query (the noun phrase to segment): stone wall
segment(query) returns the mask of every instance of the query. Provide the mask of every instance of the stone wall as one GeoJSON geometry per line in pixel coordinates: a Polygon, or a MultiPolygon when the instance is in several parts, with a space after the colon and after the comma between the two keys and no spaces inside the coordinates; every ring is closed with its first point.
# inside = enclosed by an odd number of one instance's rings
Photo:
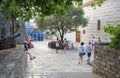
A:
{"type": "Polygon", "coordinates": [[[4,16],[0,13],[0,40],[4,38],[6,38],[12,34],[12,24],[10,20],[6,20],[4,16]]]}
{"type": "MultiPolygon", "coordinates": [[[[110,38],[109,34],[105,33],[104,26],[107,24],[115,24],[116,21],[120,20],[120,0],[105,0],[103,4],[101,4],[103,5],[95,8],[97,9],[92,8],[94,7],[88,6],[84,7],[85,15],[88,19],[89,22],[87,27],[86,27],[82,29],[80,27],[80,29],[82,33],[84,29],[85,30],[85,34],[81,33],[81,41],[87,42],[91,40],[94,35],[96,39],[98,42],[99,37],[101,38],[101,42],[110,42],[110,38]],[[97,23],[99,19],[100,21],[100,30],[97,29],[97,23]]],[[[91,1],[93,0],[84,0],[84,2],[91,1]]]]}
{"type": "MultiPolygon", "coordinates": [[[[13,32],[12,22],[11,19],[6,19],[4,15],[0,12],[0,40],[4,38],[6,38],[14,34],[12,34],[13,32]]],[[[26,33],[25,22],[25,20],[24,22],[22,18],[19,22],[20,24],[20,28],[19,29],[15,29],[15,33],[14,31],[15,34],[20,33],[21,35],[20,36],[16,38],[16,42],[18,43],[22,43],[28,39],[27,37],[28,37],[26,33]]],[[[0,8],[1,10],[1,6],[0,8]]]]}
{"type": "Polygon", "coordinates": [[[93,68],[93,72],[100,75],[101,76],[103,77],[101,78],[120,78],[120,49],[118,50],[116,50],[107,46],[96,45],[95,51],[94,54],[94,61],[93,68]]]}
{"type": "Polygon", "coordinates": [[[17,46],[17,47],[12,49],[0,50],[0,78],[26,78],[26,71],[27,61],[26,52],[25,54],[24,49],[22,45],[21,45],[17,46]]]}
{"type": "Polygon", "coordinates": [[[16,38],[16,42],[19,44],[21,44],[25,41],[28,40],[28,36],[26,32],[25,22],[21,19],[19,22],[20,22],[20,28],[14,33],[20,33],[20,36],[16,38]]]}

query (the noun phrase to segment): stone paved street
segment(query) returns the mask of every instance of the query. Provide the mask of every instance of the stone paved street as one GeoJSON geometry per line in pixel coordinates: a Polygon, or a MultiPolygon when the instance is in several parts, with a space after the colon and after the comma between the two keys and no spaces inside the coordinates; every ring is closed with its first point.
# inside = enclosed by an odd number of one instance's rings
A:
{"type": "MultiPolygon", "coordinates": [[[[55,49],[52,49],[48,48],[47,43],[48,45],[48,41],[42,41],[40,42],[33,42],[34,46],[34,48],[30,49],[29,48],[29,52],[34,56],[35,56],[37,57],[33,60],[30,60],[28,56],[28,63],[27,74],[28,72],[27,76],[29,76],[26,78],[100,78],[100,77],[92,73],[92,66],[88,65],[86,61],[87,59],[87,58],[85,55],[84,58],[83,64],[78,64],[78,58],[79,58],[77,49],[71,50],[67,50],[67,51],[66,55],[63,50],[59,50],[59,53],[57,54],[55,53],[55,49]]],[[[92,57],[91,62],[93,59],[93,54],[92,57]]],[[[74,46],[77,47],[79,46],[74,46]]]]}

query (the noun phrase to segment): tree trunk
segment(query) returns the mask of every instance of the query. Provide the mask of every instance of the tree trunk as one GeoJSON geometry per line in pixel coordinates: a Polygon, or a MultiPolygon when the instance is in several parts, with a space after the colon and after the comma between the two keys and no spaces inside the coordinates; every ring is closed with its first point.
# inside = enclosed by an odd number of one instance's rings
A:
{"type": "Polygon", "coordinates": [[[3,0],[0,0],[0,6],[2,2],[2,1],[3,0]]]}
{"type": "Polygon", "coordinates": [[[61,39],[62,42],[64,37],[63,35],[60,35],[61,39]]]}
{"type": "Polygon", "coordinates": [[[13,17],[12,19],[12,35],[14,35],[15,27],[14,29],[15,25],[15,21],[13,17]]]}
{"type": "Polygon", "coordinates": [[[62,31],[58,30],[59,31],[59,35],[62,42],[63,41],[64,35],[63,29],[62,31]]]}
{"type": "Polygon", "coordinates": [[[15,28],[16,18],[13,14],[11,15],[12,21],[12,35],[16,34],[15,33],[15,28]]]}
{"type": "Polygon", "coordinates": [[[61,41],[63,41],[64,35],[64,30],[62,30],[60,35],[61,39],[61,41]]]}
{"type": "Polygon", "coordinates": [[[64,35],[64,27],[61,23],[61,27],[57,26],[56,27],[57,31],[58,30],[60,37],[61,41],[63,41],[64,35]]]}
{"type": "Polygon", "coordinates": [[[63,26],[61,22],[61,30],[62,34],[61,39],[63,42],[64,34],[64,24],[63,26]]]}

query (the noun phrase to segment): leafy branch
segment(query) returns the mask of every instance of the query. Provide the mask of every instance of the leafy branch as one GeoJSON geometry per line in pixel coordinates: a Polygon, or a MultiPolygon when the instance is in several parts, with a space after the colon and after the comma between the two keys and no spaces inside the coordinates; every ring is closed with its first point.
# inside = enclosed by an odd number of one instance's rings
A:
{"type": "Polygon", "coordinates": [[[105,31],[111,35],[114,35],[111,37],[111,41],[110,46],[118,49],[119,47],[120,49],[120,21],[116,22],[116,24],[117,25],[113,26],[109,24],[108,23],[105,27],[105,31]]]}

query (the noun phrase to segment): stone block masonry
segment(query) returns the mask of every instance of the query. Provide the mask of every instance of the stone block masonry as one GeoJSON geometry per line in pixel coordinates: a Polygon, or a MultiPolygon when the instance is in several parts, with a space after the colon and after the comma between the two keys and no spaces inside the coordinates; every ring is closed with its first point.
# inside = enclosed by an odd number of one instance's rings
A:
{"type": "Polygon", "coordinates": [[[100,45],[96,45],[95,51],[94,54],[94,61],[93,68],[93,72],[100,75],[101,76],[103,77],[101,78],[120,78],[120,49],[118,50],[116,50],[107,46],[100,45]]]}
{"type": "MultiPolygon", "coordinates": [[[[87,6],[83,8],[85,12],[85,15],[88,19],[88,23],[87,27],[84,28],[83,31],[84,29],[86,32],[85,34],[81,34],[81,41],[87,42],[91,40],[93,36],[96,38],[97,42],[99,41],[99,36],[102,43],[103,42],[110,42],[110,35],[106,33],[104,28],[106,24],[112,24],[114,26],[117,20],[118,22],[120,19],[120,0],[105,0],[103,4],[101,4],[103,5],[95,8],[97,9],[93,9],[91,6],[87,6]],[[98,25],[98,20],[100,20],[100,30],[97,29],[98,25]]],[[[91,1],[93,0],[89,0],[87,1],[91,1]]],[[[81,31],[82,31],[82,29],[80,29],[81,31]]]]}
{"type": "Polygon", "coordinates": [[[15,48],[3,50],[0,50],[0,78],[26,78],[26,69],[27,63],[26,52],[25,54],[24,49],[22,45],[20,45],[15,48]]]}

